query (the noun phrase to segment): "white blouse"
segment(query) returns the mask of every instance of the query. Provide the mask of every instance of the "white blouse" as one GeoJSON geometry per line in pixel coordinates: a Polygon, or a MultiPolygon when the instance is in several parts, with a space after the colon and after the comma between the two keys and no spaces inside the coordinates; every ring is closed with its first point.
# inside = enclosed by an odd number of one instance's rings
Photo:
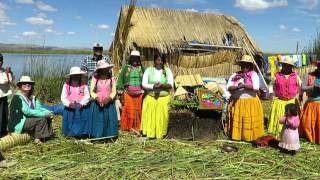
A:
{"type": "MultiPolygon", "coordinates": [[[[154,84],[149,84],[149,76],[151,72],[152,72],[150,67],[148,68],[147,68],[143,75],[142,84],[143,88],[150,91],[154,89],[153,88],[154,84]]],[[[154,81],[156,82],[160,82],[163,71],[162,69],[158,70],[159,69],[154,68],[154,81]]],[[[172,72],[170,69],[167,69],[166,76],[169,85],[170,84],[173,88],[174,84],[174,80],[172,72]]]]}
{"type": "MultiPolygon", "coordinates": [[[[66,84],[64,84],[61,95],[61,100],[64,106],[69,107],[70,102],[67,98],[67,93],[66,84]]],[[[85,88],[84,92],[84,96],[80,103],[80,104],[84,106],[84,105],[88,104],[88,103],[90,100],[90,95],[88,87],[86,88],[85,88]]]]}
{"type": "MultiPolygon", "coordinates": [[[[258,74],[255,71],[252,75],[253,89],[256,91],[251,90],[243,89],[245,88],[237,90],[231,93],[231,98],[237,98],[235,99],[242,98],[246,98],[255,97],[257,94],[256,90],[257,91],[259,90],[259,86],[260,82],[258,74]]],[[[233,73],[235,74],[232,74],[228,81],[227,85],[227,89],[229,89],[229,87],[234,86],[232,80],[237,74],[238,73],[233,73]]]]}

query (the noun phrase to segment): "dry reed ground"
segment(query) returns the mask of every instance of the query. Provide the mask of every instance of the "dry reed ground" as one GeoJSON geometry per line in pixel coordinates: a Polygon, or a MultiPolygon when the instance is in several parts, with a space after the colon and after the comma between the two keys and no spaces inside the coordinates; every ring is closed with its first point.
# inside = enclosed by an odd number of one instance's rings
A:
{"type": "MultiPolygon", "coordinates": [[[[0,169],[0,179],[90,179],[94,178],[101,179],[159,179],[200,179],[204,178],[213,179],[254,179],[259,178],[266,179],[283,178],[287,179],[296,178],[300,179],[313,178],[320,178],[320,146],[307,143],[304,141],[301,143],[302,147],[296,156],[285,155],[272,148],[254,148],[249,143],[229,141],[227,137],[222,137],[218,140],[185,141],[172,139],[154,140],[147,140],[137,137],[133,134],[125,132],[120,132],[120,137],[115,143],[101,144],[86,144],[78,140],[71,139],[67,139],[61,135],[59,130],[61,121],[61,118],[55,118],[55,131],[58,137],[41,145],[37,145],[31,142],[27,145],[16,147],[4,152],[7,158],[17,160],[19,164],[9,169],[0,169]],[[239,151],[235,153],[222,153],[221,146],[226,143],[230,143],[238,147],[239,151]]],[[[270,101],[263,102],[266,115],[269,113],[270,101]]]]}

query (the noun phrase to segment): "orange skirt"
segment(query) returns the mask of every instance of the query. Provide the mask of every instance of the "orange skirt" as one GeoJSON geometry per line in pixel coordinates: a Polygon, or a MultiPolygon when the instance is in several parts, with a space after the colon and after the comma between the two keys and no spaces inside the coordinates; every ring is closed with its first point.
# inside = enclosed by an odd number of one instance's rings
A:
{"type": "Polygon", "coordinates": [[[142,94],[138,96],[130,96],[129,94],[125,93],[124,94],[124,105],[122,109],[121,118],[121,129],[130,131],[132,129],[139,131],[140,131],[141,121],[142,104],[143,100],[143,94],[142,94]]]}
{"type": "Polygon", "coordinates": [[[301,136],[304,136],[309,141],[313,143],[320,144],[320,102],[318,101],[313,101],[315,102],[309,101],[311,102],[306,102],[306,104],[304,106],[303,111],[301,115],[300,132],[301,136]]]}

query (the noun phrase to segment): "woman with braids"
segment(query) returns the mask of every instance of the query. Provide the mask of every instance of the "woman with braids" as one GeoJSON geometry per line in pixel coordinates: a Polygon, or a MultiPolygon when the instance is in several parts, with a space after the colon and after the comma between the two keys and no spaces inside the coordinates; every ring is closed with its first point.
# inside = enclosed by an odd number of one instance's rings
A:
{"type": "Polygon", "coordinates": [[[141,121],[142,102],[143,98],[142,79],[144,69],[141,64],[140,55],[139,51],[132,51],[129,60],[128,64],[124,65],[121,70],[117,83],[117,88],[118,94],[123,95],[123,106],[121,114],[121,129],[126,130],[133,130],[140,131],[141,121]]]}
{"type": "Polygon", "coordinates": [[[154,59],[154,66],[146,69],[143,76],[142,85],[146,92],[146,97],[144,98],[142,110],[142,118],[141,127],[143,135],[145,135],[149,138],[163,138],[167,133],[168,124],[169,118],[169,103],[171,98],[170,94],[169,94],[173,87],[173,75],[170,69],[165,66],[166,62],[166,57],[159,54],[155,54],[154,59]]]}
{"type": "Polygon", "coordinates": [[[105,137],[116,138],[118,135],[118,120],[115,105],[114,99],[116,95],[116,87],[115,80],[112,76],[111,70],[113,66],[103,60],[98,61],[96,70],[93,75],[90,85],[90,92],[91,96],[94,100],[91,104],[91,108],[92,118],[87,125],[87,129],[90,137],[99,138],[105,137]]]}
{"type": "Polygon", "coordinates": [[[62,133],[66,136],[71,136],[75,137],[76,136],[80,137],[87,134],[85,129],[87,121],[90,116],[90,111],[88,107],[90,99],[89,89],[88,89],[86,73],[81,70],[80,67],[72,67],[69,74],[65,76],[67,79],[63,87],[61,95],[61,100],[64,106],[64,109],[62,114],[63,118],[62,123],[62,133]]]}
{"type": "Polygon", "coordinates": [[[255,140],[262,136],[264,132],[263,111],[262,105],[260,100],[257,94],[259,90],[259,78],[258,74],[254,70],[254,59],[248,55],[244,55],[239,62],[241,69],[240,71],[233,74],[230,78],[227,85],[228,90],[231,94],[230,115],[230,126],[231,136],[232,140],[251,141],[255,140]]]}

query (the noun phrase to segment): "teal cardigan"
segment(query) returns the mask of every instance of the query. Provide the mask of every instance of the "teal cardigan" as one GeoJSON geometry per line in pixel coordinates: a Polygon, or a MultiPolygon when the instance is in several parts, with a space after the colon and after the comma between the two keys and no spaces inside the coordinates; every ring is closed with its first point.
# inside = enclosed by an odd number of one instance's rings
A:
{"type": "Polygon", "coordinates": [[[26,118],[37,117],[46,117],[51,111],[48,110],[41,105],[40,101],[33,97],[33,101],[35,105],[35,109],[30,108],[26,100],[19,90],[13,97],[11,101],[10,108],[10,115],[9,119],[8,126],[10,132],[21,133],[22,133],[23,128],[25,123],[26,118]]]}

